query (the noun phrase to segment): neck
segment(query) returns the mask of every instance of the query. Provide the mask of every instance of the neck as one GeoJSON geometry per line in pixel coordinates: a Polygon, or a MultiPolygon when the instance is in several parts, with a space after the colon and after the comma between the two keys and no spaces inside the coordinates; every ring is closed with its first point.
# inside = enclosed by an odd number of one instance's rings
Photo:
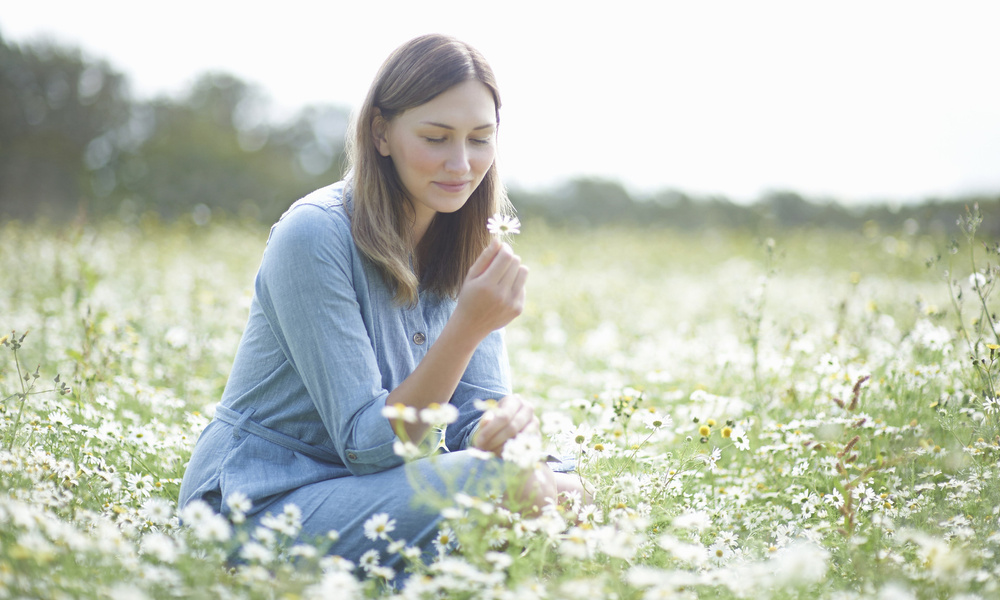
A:
{"type": "Polygon", "coordinates": [[[423,237],[437,213],[432,210],[416,210],[414,216],[411,226],[411,238],[414,250],[419,245],[423,237]]]}

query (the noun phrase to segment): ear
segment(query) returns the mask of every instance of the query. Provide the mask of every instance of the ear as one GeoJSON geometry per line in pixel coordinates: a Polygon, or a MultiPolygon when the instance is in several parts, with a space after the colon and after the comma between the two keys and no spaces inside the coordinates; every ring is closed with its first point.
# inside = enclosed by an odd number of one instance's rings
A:
{"type": "Polygon", "coordinates": [[[375,107],[375,114],[372,123],[372,129],[373,141],[378,152],[384,157],[390,156],[388,141],[388,123],[383,117],[379,109],[375,107]]]}

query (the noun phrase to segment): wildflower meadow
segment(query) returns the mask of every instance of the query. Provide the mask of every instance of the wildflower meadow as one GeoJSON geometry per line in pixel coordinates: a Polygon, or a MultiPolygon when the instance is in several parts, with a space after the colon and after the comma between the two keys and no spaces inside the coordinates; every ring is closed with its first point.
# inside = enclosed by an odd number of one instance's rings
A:
{"type": "Polygon", "coordinates": [[[594,496],[545,506],[531,517],[507,510],[497,497],[457,494],[441,503],[442,523],[430,561],[394,534],[394,515],[379,514],[365,524],[365,535],[383,544],[354,564],[336,556],[338,531],[317,540],[300,540],[298,507],[287,505],[250,529],[240,517],[251,508],[239,494],[225,499],[233,514],[227,519],[195,502],[179,512],[175,501],[189,454],[220,398],[245,321],[267,227],[217,219],[207,226],[145,218],[63,226],[6,222],[0,233],[0,598],[324,598],[475,599],[834,598],[997,598],[1000,575],[1000,328],[997,319],[998,244],[979,235],[979,208],[970,207],[950,232],[925,232],[912,221],[891,232],[870,223],[860,231],[784,230],[766,237],[730,230],[682,232],[651,228],[559,229],[528,220],[513,244],[531,270],[527,309],[505,332],[516,391],[535,403],[543,439],[512,445],[510,461],[545,452],[572,459],[594,496]],[[390,553],[404,557],[404,572],[384,567],[390,553]]]}

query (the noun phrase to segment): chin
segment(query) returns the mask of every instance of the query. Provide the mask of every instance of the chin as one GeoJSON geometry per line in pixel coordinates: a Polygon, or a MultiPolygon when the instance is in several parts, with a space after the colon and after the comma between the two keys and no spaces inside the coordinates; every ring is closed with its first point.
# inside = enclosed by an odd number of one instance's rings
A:
{"type": "Polygon", "coordinates": [[[466,205],[472,194],[461,198],[450,198],[446,200],[434,203],[433,206],[436,212],[449,214],[457,212],[466,205]]]}

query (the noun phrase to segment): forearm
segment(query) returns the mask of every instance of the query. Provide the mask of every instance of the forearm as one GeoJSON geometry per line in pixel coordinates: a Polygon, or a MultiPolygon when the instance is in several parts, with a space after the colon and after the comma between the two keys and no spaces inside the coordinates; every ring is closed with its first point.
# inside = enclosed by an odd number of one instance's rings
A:
{"type": "MultiPolygon", "coordinates": [[[[399,404],[420,410],[434,403],[443,404],[449,402],[478,346],[491,332],[503,327],[521,313],[524,303],[524,289],[527,271],[508,245],[493,240],[471,267],[460,292],[455,309],[438,338],[411,374],[395,389],[391,391],[386,401],[389,406],[399,404]]],[[[392,423],[397,432],[402,428],[411,441],[421,441],[427,432],[428,424],[399,422],[395,419],[392,423]]]]}
{"type": "MultiPolygon", "coordinates": [[[[391,391],[386,401],[387,407],[399,404],[415,408],[418,412],[434,403],[443,404],[449,402],[478,345],[482,340],[482,336],[472,333],[453,317],[446,324],[437,339],[411,374],[397,387],[391,391]]],[[[421,422],[409,423],[395,418],[391,423],[398,432],[402,428],[409,440],[417,442],[423,439],[427,432],[429,425],[421,422]]]]}

